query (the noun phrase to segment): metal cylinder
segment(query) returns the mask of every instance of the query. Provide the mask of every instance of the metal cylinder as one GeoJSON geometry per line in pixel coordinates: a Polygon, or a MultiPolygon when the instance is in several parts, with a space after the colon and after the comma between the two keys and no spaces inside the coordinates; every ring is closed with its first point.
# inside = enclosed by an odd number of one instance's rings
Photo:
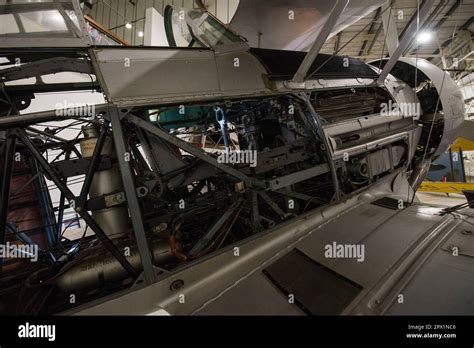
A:
{"type": "MultiPolygon", "coordinates": [[[[122,238],[128,234],[129,219],[127,207],[112,207],[91,212],[94,219],[110,239],[122,238]]],[[[90,198],[94,198],[118,192],[123,192],[123,185],[118,165],[114,164],[111,169],[96,172],[91,183],[89,194],[90,198]]],[[[82,128],[84,136],[80,143],[82,157],[87,158],[92,157],[99,135],[100,128],[94,125],[82,128]]],[[[111,137],[107,137],[102,150],[101,155],[106,155],[112,158],[116,156],[113,144],[111,137]]]]}
{"type": "Polygon", "coordinates": [[[417,165],[413,170],[409,177],[409,183],[411,187],[414,191],[418,190],[419,187],[426,176],[430,168],[431,164],[431,159],[424,159],[426,160],[422,162],[417,165]]]}
{"type": "MultiPolygon", "coordinates": [[[[128,274],[123,267],[112,254],[108,253],[104,250],[102,250],[86,258],[82,262],[68,270],[58,278],[57,285],[60,289],[66,292],[74,291],[95,289],[112,282],[116,282],[127,278],[128,274]]],[[[152,248],[153,262],[156,265],[164,265],[171,262],[176,261],[169,244],[167,240],[160,239],[152,243],[151,248],[152,248]]],[[[133,267],[139,274],[142,270],[142,266],[139,251],[137,246],[131,246],[129,252],[129,256],[125,253],[127,259],[133,267]]]]}
{"type": "Polygon", "coordinates": [[[347,165],[347,169],[349,173],[357,177],[361,178],[367,178],[369,175],[367,161],[366,159],[360,159],[358,160],[354,160],[353,162],[349,162],[347,165]]]}

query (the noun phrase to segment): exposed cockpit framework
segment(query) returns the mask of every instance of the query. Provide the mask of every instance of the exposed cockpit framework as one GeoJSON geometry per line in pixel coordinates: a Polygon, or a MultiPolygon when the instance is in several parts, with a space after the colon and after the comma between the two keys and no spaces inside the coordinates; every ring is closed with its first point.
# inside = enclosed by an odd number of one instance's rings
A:
{"type": "MultiPolygon", "coordinates": [[[[18,24],[18,32],[0,32],[0,55],[8,67],[1,70],[0,128],[2,172],[0,211],[0,243],[10,243],[12,251],[24,246],[38,246],[38,261],[4,257],[0,282],[0,312],[6,314],[153,314],[163,311],[174,314],[380,314],[416,312],[415,307],[394,308],[394,300],[403,288],[418,294],[413,278],[435,250],[443,257],[452,256],[447,240],[457,237],[465,218],[413,204],[414,194],[434,157],[444,152],[455,139],[463,120],[463,100],[450,75],[422,59],[391,57],[366,64],[351,58],[319,54],[319,50],[349,3],[337,0],[308,53],[250,47],[245,40],[196,10],[182,13],[186,25],[178,26],[181,13],[169,8],[169,40],[172,47],[174,29],[188,39],[190,48],[101,46],[93,45],[77,1],[60,0],[33,4],[18,2],[0,4],[1,13],[18,24]],[[87,106],[64,103],[48,111],[23,113],[39,93],[89,91],[102,92],[106,102],[87,106]],[[86,226],[83,235],[72,237],[64,235],[64,216],[67,211],[75,212],[86,226]],[[45,83],[43,77],[52,74],[70,74],[64,83],[45,83]],[[54,186],[60,193],[57,205],[50,201],[48,186],[54,186]],[[81,130],[71,138],[63,138],[61,131],[75,127],[81,130]],[[55,15],[57,28],[50,29],[42,19],[55,15]],[[74,193],[69,184],[82,177],[80,189],[74,193]],[[47,26],[28,30],[30,22],[47,26]],[[220,41],[205,35],[222,33],[220,41]],[[338,260],[338,252],[354,256],[338,260]],[[309,296],[317,289],[320,297],[309,296]]],[[[426,1],[420,9],[420,22],[425,18],[432,1],[426,1]]],[[[414,37],[410,29],[400,43],[401,49],[414,37]]]]}

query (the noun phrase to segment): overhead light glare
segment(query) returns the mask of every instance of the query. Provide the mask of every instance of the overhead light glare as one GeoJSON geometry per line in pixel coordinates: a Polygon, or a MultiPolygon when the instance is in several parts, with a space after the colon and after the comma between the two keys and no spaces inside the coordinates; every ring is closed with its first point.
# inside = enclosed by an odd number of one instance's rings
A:
{"type": "Polygon", "coordinates": [[[417,42],[421,44],[423,43],[427,43],[427,42],[431,41],[432,37],[432,33],[428,32],[422,32],[417,35],[417,42]]]}

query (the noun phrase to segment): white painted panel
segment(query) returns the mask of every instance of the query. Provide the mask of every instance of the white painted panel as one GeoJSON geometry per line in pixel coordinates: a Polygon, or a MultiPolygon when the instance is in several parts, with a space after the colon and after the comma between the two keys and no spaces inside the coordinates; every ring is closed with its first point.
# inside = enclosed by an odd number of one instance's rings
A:
{"type": "Polygon", "coordinates": [[[221,22],[228,23],[228,0],[221,0],[215,2],[216,7],[215,12],[216,12],[216,16],[221,22]]]}
{"type": "Polygon", "coordinates": [[[229,12],[229,21],[226,23],[229,23],[233,18],[236,12],[240,2],[240,0],[228,0],[229,12]]]}
{"type": "Polygon", "coordinates": [[[144,46],[169,46],[167,41],[165,29],[164,24],[164,19],[162,15],[154,8],[151,7],[146,10],[145,33],[145,37],[144,46]]]}

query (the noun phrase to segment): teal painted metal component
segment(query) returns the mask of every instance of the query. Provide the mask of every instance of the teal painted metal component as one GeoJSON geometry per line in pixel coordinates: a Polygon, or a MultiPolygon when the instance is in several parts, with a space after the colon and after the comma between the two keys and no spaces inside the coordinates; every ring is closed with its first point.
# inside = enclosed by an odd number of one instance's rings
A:
{"type": "Polygon", "coordinates": [[[159,112],[156,121],[159,125],[166,129],[171,129],[196,126],[196,125],[209,123],[211,122],[215,122],[215,112],[212,108],[200,107],[188,107],[182,106],[175,109],[172,109],[161,112],[159,112]]]}

